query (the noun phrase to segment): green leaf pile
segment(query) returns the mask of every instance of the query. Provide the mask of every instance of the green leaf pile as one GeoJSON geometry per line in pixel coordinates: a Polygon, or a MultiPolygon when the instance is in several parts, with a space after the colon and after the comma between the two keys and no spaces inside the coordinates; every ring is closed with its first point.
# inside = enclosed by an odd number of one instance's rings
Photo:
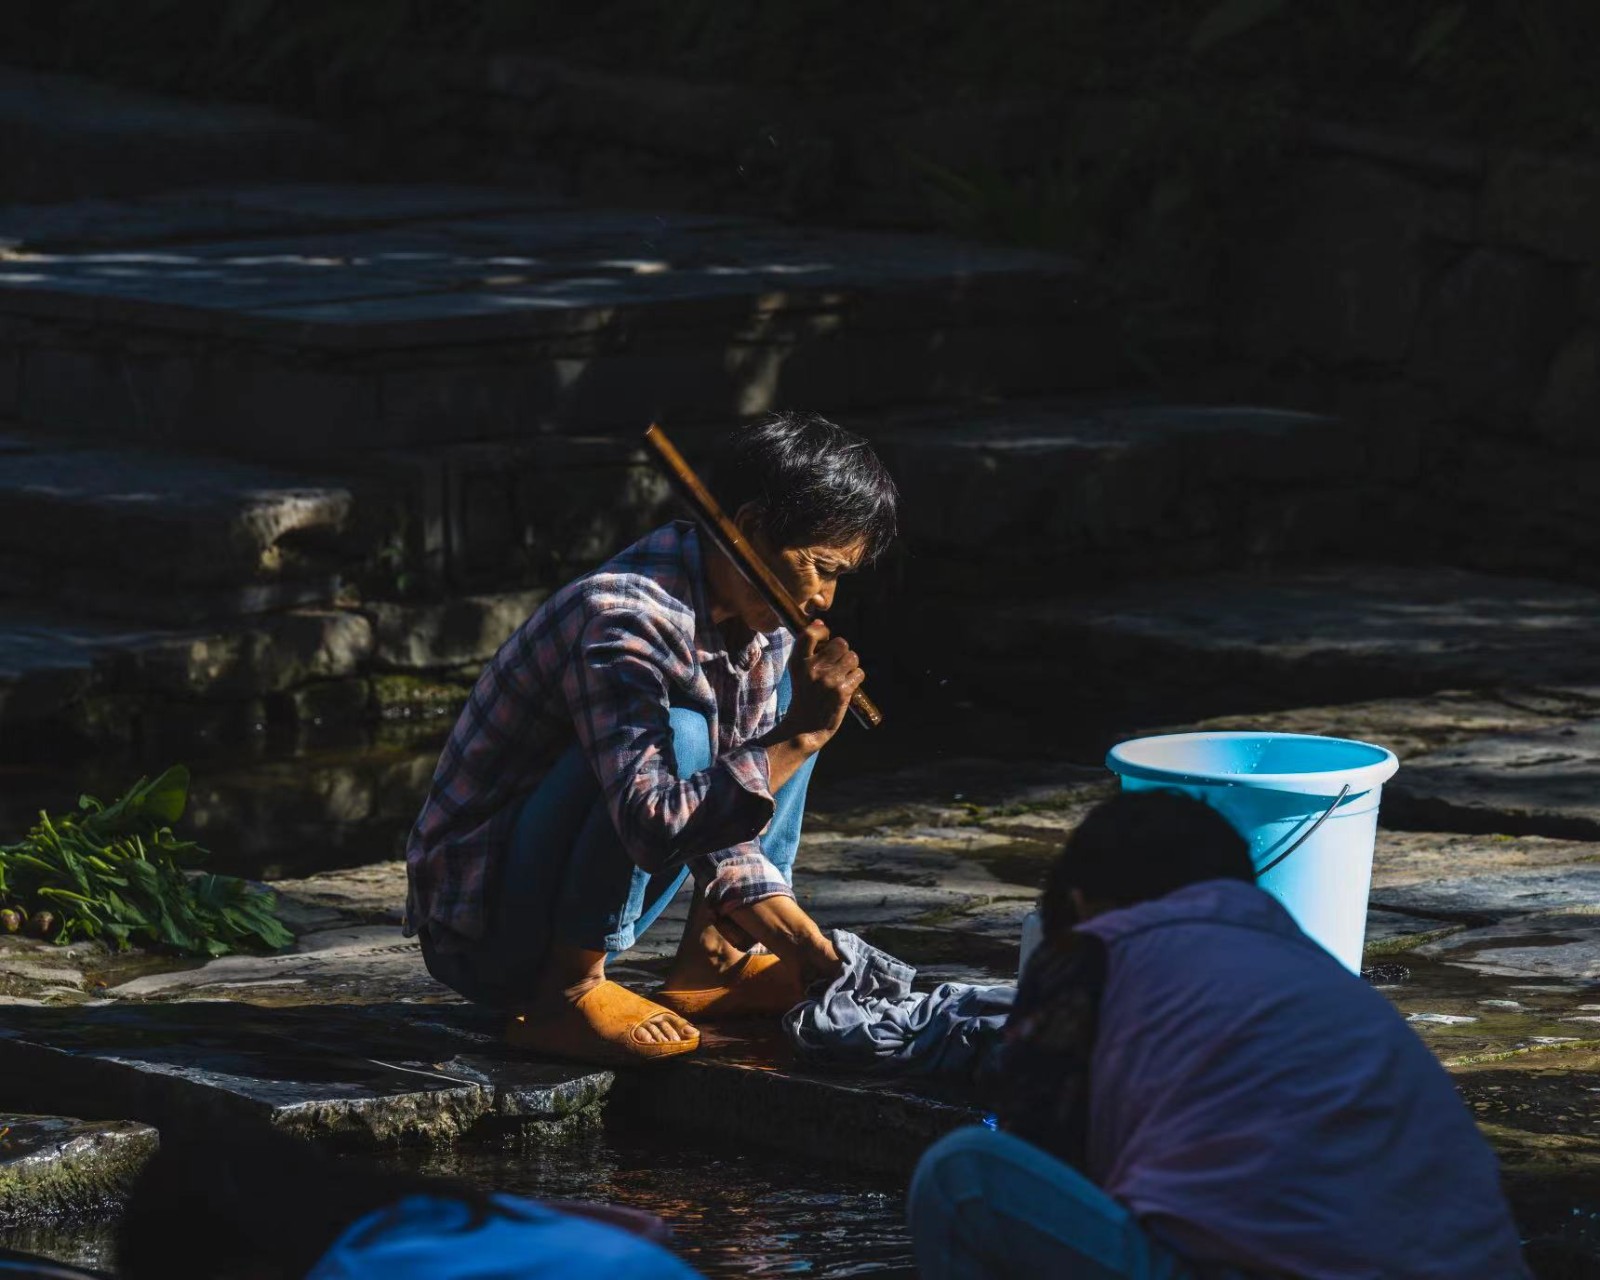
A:
{"type": "Polygon", "coordinates": [[[110,806],[86,794],[80,798],[78,814],[54,818],[45,813],[21,841],[0,846],[0,906],[29,912],[36,920],[47,912],[59,922],[53,941],[62,944],[78,939],[103,939],[122,950],[134,942],[167,947],[188,955],[221,956],[241,947],[283,948],[294,939],[275,914],[276,897],[235,877],[193,872],[187,868],[206,856],[205,849],[176,837],[171,827],[183,814],[189,787],[189,770],[177,765],[153,780],[142,780],[110,806]]]}

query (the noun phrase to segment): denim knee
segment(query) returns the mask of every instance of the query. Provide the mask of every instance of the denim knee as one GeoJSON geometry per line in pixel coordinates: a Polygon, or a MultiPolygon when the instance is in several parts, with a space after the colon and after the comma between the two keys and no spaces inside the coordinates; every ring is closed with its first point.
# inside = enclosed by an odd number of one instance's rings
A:
{"type": "Polygon", "coordinates": [[[710,768],[715,760],[711,739],[709,722],[702,713],[687,708],[673,707],[668,710],[675,770],[678,777],[683,778],[710,768]]]}
{"type": "Polygon", "coordinates": [[[945,1213],[961,1201],[982,1195],[980,1165],[995,1156],[996,1134],[982,1126],[969,1126],[951,1132],[930,1147],[918,1162],[908,1195],[908,1205],[915,1214],[919,1205],[937,1213],[945,1213]]]}

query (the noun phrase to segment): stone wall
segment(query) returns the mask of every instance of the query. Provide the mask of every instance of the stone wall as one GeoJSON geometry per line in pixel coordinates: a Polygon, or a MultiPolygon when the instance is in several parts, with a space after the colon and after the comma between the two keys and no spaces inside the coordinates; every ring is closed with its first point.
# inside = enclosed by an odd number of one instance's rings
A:
{"type": "Polygon", "coordinates": [[[1427,432],[1423,476],[1403,530],[1438,555],[1477,565],[1594,581],[1600,533],[1600,160],[1439,145],[1347,130],[1321,129],[1286,163],[1252,236],[1231,246],[1218,297],[1217,333],[1234,358],[1398,404],[1427,432]]]}
{"type": "Polygon", "coordinates": [[[1285,171],[1279,188],[1287,216],[1260,228],[1261,240],[1234,248],[1223,331],[1241,351],[1268,360],[1303,360],[1323,367],[1397,376],[1434,394],[1443,410],[1496,434],[1575,454],[1600,455],[1600,274],[1600,157],[1592,161],[1525,154],[1492,154],[1473,147],[1421,148],[1401,159],[1385,138],[1345,133],[1331,135],[1343,145],[1298,157],[1285,171]]]}

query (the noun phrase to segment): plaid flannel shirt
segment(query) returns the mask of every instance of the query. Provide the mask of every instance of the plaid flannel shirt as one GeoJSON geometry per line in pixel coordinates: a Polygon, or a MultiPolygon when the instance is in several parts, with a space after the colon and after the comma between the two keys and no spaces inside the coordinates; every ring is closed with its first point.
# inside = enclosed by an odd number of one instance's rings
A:
{"type": "Polygon", "coordinates": [[[687,864],[716,914],[792,892],[757,840],[774,813],[765,748],[748,744],[775,725],[777,689],[794,643],[786,630],[755,635],[741,653],[731,654],[710,617],[698,532],[681,520],[660,528],[548,599],[499,650],[479,678],[438,762],[429,793],[408,840],[407,935],[426,928],[432,943],[448,951],[484,936],[491,871],[505,855],[520,803],[575,740],[588,757],[622,844],[635,865],[653,873],[687,864]],[[716,758],[710,768],[685,778],[675,774],[668,715],[672,706],[692,709],[708,719],[716,758]]]}

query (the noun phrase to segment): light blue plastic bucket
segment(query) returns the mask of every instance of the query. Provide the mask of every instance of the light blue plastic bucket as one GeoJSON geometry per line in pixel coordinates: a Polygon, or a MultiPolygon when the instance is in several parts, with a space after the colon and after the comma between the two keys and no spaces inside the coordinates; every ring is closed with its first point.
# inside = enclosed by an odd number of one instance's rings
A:
{"type": "Polygon", "coordinates": [[[1108,754],[1106,765],[1120,776],[1125,791],[1176,789],[1202,800],[1226,816],[1250,844],[1261,887],[1277,897],[1305,931],[1353,971],[1360,970],[1379,806],[1383,784],[1398,770],[1398,759],[1386,748],[1361,742],[1316,736],[1258,732],[1208,732],[1156,736],[1121,743],[1108,754]]]}

